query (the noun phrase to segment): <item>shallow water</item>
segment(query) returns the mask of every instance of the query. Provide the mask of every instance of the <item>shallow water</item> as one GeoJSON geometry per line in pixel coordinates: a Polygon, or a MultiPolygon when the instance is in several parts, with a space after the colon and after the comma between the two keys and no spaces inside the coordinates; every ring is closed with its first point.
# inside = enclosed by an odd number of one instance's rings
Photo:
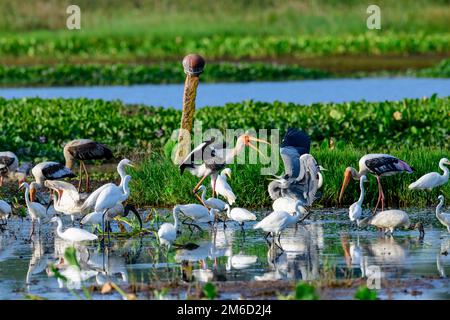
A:
{"type": "MultiPolygon", "coordinates": [[[[275,82],[223,83],[203,83],[199,85],[196,102],[197,107],[210,106],[219,106],[231,102],[239,102],[250,99],[268,102],[278,101],[305,104],[324,102],[340,102],[365,100],[372,101],[399,100],[405,98],[421,98],[435,93],[441,96],[450,96],[450,79],[406,78],[363,78],[361,79],[335,79],[275,82]]],[[[74,87],[17,88],[0,88],[0,96],[7,98],[36,97],[47,98],[75,98],[84,97],[94,99],[115,100],[117,99],[129,104],[143,104],[181,109],[182,105],[183,84],[166,84],[160,85],[108,86],[74,87]]]]}
{"type": "MultiPolygon", "coordinates": [[[[53,225],[42,225],[40,239],[34,237],[34,243],[27,243],[30,221],[15,219],[8,224],[8,230],[0,234],[0,299],[22,299],[28,294],[54,299],[75,299],[74,295],[66,287],[77,289],[83,283],[87,288],[92,284],[101,285],[110,279],[118,284],[152,283],[158,281],[232,281],[291,280],[352,279],[365,278],[373,268],[379,267],[382,274],[380,298],[423,299],[450,299],[450,286],[445,274],[450,274],[450,256],[444,255],[450,249],[450,236],[445,229],[427,224],[425,238],[420,240],[417,231],[398,231],[393,238],[383,236],[373,229],[359,230],[347,220],[345,211],[320,210],[315,212],[307,224],[286,230],[281,237],[282,250],[265,242],[263,233],[253,230],[250,222],[246,227],[245,237],[239,227],[230,222],[225,230],[220,223],[215,234],[206,224],[203,236],[196,232],[191,235],[184,225],[181,241],[197,243],[199,247],[193,250],[171,250],[167,257],[165,250],[160,250],[153,235],[146,235],[141,238],[113,239],[111,248],[104,253],[97,243],[76,245],[78,259],[82,270],[81,275],[70,270],[62,259],[64,249],[71,244],[53,237],[53,225]],[[421,279],[426,282],[427,287],[398,288],[393,284],[395,280],[416,280],[421,279]],[[68,285],[60,282],[49,272],[49,264],[61,264],[61,272],[69,279],[68,285]],[[416,293],[411,295],[413,288],[416,293]]],[[[416,212],[410,209],[411,221],[419,220],[426,222],[435,217],[431,212],[416,212]]],[[[233,292],[225,294],[220,298],[239,298],[246,289],[242,288],[233,292]]],[[[94,299],[116,299],[121,297],[116,293],[105,295],[94,293],[94,299]]],[[[353,292],[342,292],[338,298],[352,298],[353,292]]],[[[149,296],[141,292],[137,297],[144,298],[149,296]]],[[[181,294],[171,298],[184,298],[181,294]]],[[[261,217],[265,213],[257,213],[261,217]]]]}

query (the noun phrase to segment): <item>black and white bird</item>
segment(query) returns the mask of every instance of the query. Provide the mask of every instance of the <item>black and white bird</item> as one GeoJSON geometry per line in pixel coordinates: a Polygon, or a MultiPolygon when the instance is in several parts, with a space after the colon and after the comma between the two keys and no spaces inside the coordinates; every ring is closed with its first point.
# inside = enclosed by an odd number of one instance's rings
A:
{"type": "Polygon", "coordinates": [[[113,155],[112,151],[105,145],[89,139],[79,139],[68,142],[65,146],[63,150],[67,168],[72,169],[73,167],[74,160],[78,160],[80,162],[79,183],[78,190],[80,193],[83,176],[82,175],[82,171],[83,169],[86,179],[86,192],[89,192],[90,185],[90,181],[89,174],[85,165],[84,161],[90,160],[111,159],[113,155]]]}
{"type": "Polygon", "coordinates": [[[4,178],[8,176],[18,168],[19,164],[19,162],[17,157],[13,152],[7,151],[3,151],[5,152],[0,152],[0,187],[1,185],[2,187],[4,178]]]}
{"type": "Polygon", "coordinates": [[[384,193],[381,185],[380,178],[384,176],[389,176],[404,172],[411,173],[414,171],[406,162],[388,154],[365,154],[359,161],[359,171],[352,167],[346,167],[344,174],[344,179],[339,197],[339,201],[341,204],[346,187],[352,178],[359,181],[362,176],[369,173],[376,176],[378,185],[379,193],[378,200],[373,213],[375,213],[381,200],[382,210],[384,212],[384,193]]]}
{"type": "Polygon", "coordinates": [[[309,154],[310,148],[310,138],[305,132],[295,129],[290,128],[287,132],[280,147],[280,152],[284,165],[285,171],[283,176],[279,177],[271,182],[268,187],[268,191],[271,199],[275,201],[274,204],[284,202],[282,203],[291,202],[294,209],[297,201],[301,202],[303,206],[311,206],[313,202],[316,198],[316,194],[319,187],[320,177],[320,168],[313,156],[309,154]]]}
{"type": "MultiPolygon", "coordinates": [[[[186,169],[193,175],[201,178],[192,191],[202,204],[206,206],[200,197],[197,192],[203,181],[207,177],[211,175],[217,176],[218,172],[224,168],[228,164],[232,163],[234,159],[246,146],[251,148],[262,154],[260,150],[250,142],[252,141],[270,144],[270,143],[264,140],[253,137],[248,134],[244,134],[238,137],[235,147],[229,149],[214,145],[215,137],[213,137],[201,143],[189,153],[179,166],[181,175],[186,169]]],[[[213,177],[213,195],[215,195],[215,178],[213,177]]]]}
{"type": "Polygon", "coordinates": [[[55,162],[41,162],[32,168],[31,172],[34,178],[36,183],[39,187],[43,186],[44,181],[49,180],[58,180],[66,178],[72,178],[76,176],[71,170],[62,164],[55,162]]]}

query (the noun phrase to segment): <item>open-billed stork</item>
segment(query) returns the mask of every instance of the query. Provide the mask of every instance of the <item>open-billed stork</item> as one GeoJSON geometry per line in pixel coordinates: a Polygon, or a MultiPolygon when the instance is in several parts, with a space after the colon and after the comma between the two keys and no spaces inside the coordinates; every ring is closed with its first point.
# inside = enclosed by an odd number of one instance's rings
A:
{"type": "Polygon", "coordinates": [[[19,164],[19,162],[17,157],[13,152],[7,151],[3,151],[5,152],[0,152],[0,187],[1,185],[2,187],[4,178],[11,174],[13,172],[18,168],[19,164]]]}
{"type": "Polygon", "coordinates": [[[450,165],[450,161],[446,158],[442,158],[439,162],[439,168],[443,171],[442,175],[436,172],[428,173],[422,176],[416,181],[409,185],[409,189],[428,189],[430,190],[434,188],[442,185],[448,182],[449,178],[449,169],[444,165],[450,165]]]}
{"type": "Polygon", "coordinates": [[[43,186],[44,181],[49,180],[57,180],[65,178],[72,178],[76,176],[71,170],[62,164],[57,162],[53,162],[49,161],[50,162],[42,162],[34,166],[31,171],[36,183],[39,187],[43,186]]]}
{"type": "Polygon", "coordinates": [[[440,223],[446,227],[449,233],[450,233],[450,213],[447,213],[442,211],[442,207],[444,206],[444,200],[445,200],[443,195],[441,195],[438,197],[439,203],[436,208],[436,217],[440,222],[440,223]]]}
{"type": "Polygon", "coordinates": [[[280,148],[280,152],[284,165],[284,174],[271,182],[268,187],[269,194],[275,205],[274,210],[287,211],[280,206],[286,206],[290,208],[290,212],[295,212],[296,202],[301,201],[303,206],[311,206],[313,202],[316,198],[316,194],[321,180],[320,172],[320,168],[313,156],[309,153],[311,140],[309,136],[304,132],[296,129],[290,128],[285,135],[280,148]]]}
{"type": "MultiPolygon", "coordinates": [[[[214,145],[215,137],[201,143],[189,153],[179,166],[181,175],[186,169],[193,175],[201,178],[192,191],[201,203],[206,206],[201,198],[197,193],[200,186],[205,178],[211,175],[217,176],[217,173],[221,170],[228,164],[232,163],[234,159],[246,146],[251,148],[262,154],[260,150],[250,142],[252,141],[270,144],[268,141],[256,138],[248,134],[244,134],[238,137],[235,147],[230,149],[218,147],[214,145]],[[196,162],[200,160],[200,164],[196,162]]],[[[213,184],[213,196],[215,193],[215,181],[213,184]]]]}
{"type": "Polygon", "coordinates": [[[82,179],[82,170],[84,171],[86,179],[86,192],[89,192],[90,185],[90,181],[89,174],[85,165],[84,161],[90,160],[111,159],[113,155],[112,151],[105,145],[89,139],[78,139],[69,142],[65,145],[63,150],[67,168],[72,169],[74,160],[78,160],[80,164],[79,176],[79,180],[78,191],[82,190],[81,189],[82,179]]]}
{"type": "Polygon", "coordinates": [[[413,170],[406,162],[388,154],[365,154],[359,161],[359,171],[352,167],[346,167],[344,174],[344,179],[339,197],[339,201],[341,204],[345,190],[351,179],[358,180],[364,175],[371,174],[376,176],[379,192],[377,203],[374,210],[375,213],[381,200],[382,210],[384,212],[384,194],[380,180],[381,177],[394,175],[403,172],[412,173],[413,170]]]}
{"type": "Polygon", "coordinates": [[[395,229],[401,227],[410,230],[418,229],[422,238],[424,234],[424,229],[422,223],[411,224],[408,214],[404,211],[400,210],[385,210],[387,211],[382,211],[370,216],[363,219],[357,220],[358,227],[363,227],[367,225],[372,225],[380,229],[384,230],[385,233],[390,233],[390,235],[393,235],[395,229]]]}

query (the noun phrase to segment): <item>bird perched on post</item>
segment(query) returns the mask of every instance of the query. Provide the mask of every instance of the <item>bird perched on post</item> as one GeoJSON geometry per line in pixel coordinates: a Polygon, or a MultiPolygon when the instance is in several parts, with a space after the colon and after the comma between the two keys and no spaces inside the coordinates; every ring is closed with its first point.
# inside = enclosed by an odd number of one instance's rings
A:
{"type": "MultiPolygon", "coordinates": [[[[215,175],[228,164],[232,163],[234,159],[239,153],[243,151],[246,146],[251,148],[262,154],[260,150],[250,142],[254,141],[269,144],[267,141],[253,137],[248,134],[244,134],[238,137],[235,147],[230,149],[217,147],[214,145],[215,137],[213,137],[201,143],[189,153],[179,166],[181,175],[186,169],[193,175],[201,178],[192,191],[202,204],[206,206],[200,197],[197,193],[200,186],[205,178],[211,175],[215,175]],[[201,163],[195,163],[199,161],[201,163]]],[[[215,181],[213,184],[213,196],[215,193],[215,181]]]]}
{"type": "Polygon", "coordinates": [[[4,177],[6,177],[17,169],[19,165],[19,162],[17,157],[14,153],[9,151],[4,151],[6,152],[0,152],[0,186],[4,185],[3,184],[4,177]]]}
{"type": "Polygon", "coordinates": [[[86,192],[89,192],[90,185],[90,181],[89,174],[87,170],[84,162],[88,160],[111,159],[113,155],[112,151],[105,145],[89,139],[78,139],[69,142],[65,145],[63,150],[67,168],[72,169],[74,160],[78,160],[80,164],[79,176],[79,180],[78,193],[81,189],[82,179],[82,170],[84,171],[86,179],[86,192]]]}

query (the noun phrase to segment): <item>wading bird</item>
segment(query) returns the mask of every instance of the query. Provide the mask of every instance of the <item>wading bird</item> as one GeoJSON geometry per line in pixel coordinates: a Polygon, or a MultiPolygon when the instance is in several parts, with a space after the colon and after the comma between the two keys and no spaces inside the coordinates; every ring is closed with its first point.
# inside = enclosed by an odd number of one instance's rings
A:
{"type": "Polygon", "coordinates": [[[57,180],[65,178],[72,178],[76,176],[70,169],[59,163],[55,162],[41,162],[32,168],[31,172],[35,180],[36,184],[41,188],[45,180],[57,180]]]}
{"type": "MultiPolygon", "coordinates": [[[[126,201],[130,195],[129,182],[131,180],[131,176],[128,175],[124,177],[123,186],[117,186],[113,184],[106,187],[99,195],[96,202],[95,207],[95,212],[102,212],[102,229],[105,233],[105,218],[109,210],[113,208],[119,203],[126,201]]],[[[111,232],[108,229],[108,239],[111,232]]]]}
{"type": "Polygon", "coordinates": [[[255,214],[243,208],[236,208],[238,207],[231,209],[228,205],[227,212],[227,217],[231,220],[238,222],[241,227],[242,231],[244,231],[244,223],[250,221],[254,221],[257,219],[255,214]]]}
{"type": "Polygon", "coordinates": [[[409,189],[428,189],[430,190],[434,188],[442,185],[448,182],[449,178],[449,169],[444,165],[450,165],[450,161],[446,158],[442,158],[439,162],[439,167],[443,172],[442,176],[436,172],[432,172],[424,175],[414,182],[409,185],[409,189]]]}
{"type": "Polygon", "coordinates": [[[362,206],[364,199],[365,192],[364,185],[364,184],[367,180],[367,178],[364,174],[360,179],[360,196],[357,202],[353,203],[349,208],[349,215],[350,221],[357,221],[361,219],[362,215],[362,206]]]}
{"type": "Polygon", "coordinates": [[[339,197],[339,201],[341,204],[346,187],[347,187],[352,177],[355,180],[360,180],[361,176],[366,175],[369,173],[376,176],[379,193],[378,200],[373,213],[375,213],[381,200],[382,210],[384,212],[384,194],[380,180],[381,177],[385,176],[389,176],[403,172],[412,173],[413,169],[405,162],[391,155],[385,154],[366,154],[359,161],[359,173],[354,167],[346,167],[344,174],[344,179],[339,197]]]}
{"type": "MultiPolygon", "coordinates": [[[[216,187],[215,185],[215,190],[217,194],[225,198],[229,204],[229,205],[233,205],[236,200],[236,197],[230,185],[229,185],[227,181],[227,177],[231,179],[231,170],[230,168],[226,168],[221,171],[221,173],[216,177],[215,181],[216,187]]],[[[211,182],[211,186],[214,190],[214,178],[212,175],[211,182]]]]}
{"type": "MultiPolygon", "coordinates": [[[[134,214],[138,221],[141,229],[142,229],[142,220],[139,213],[136,209],[132,204],[128,204],[124,206],[122,203],[117,203],[114,207],[108,210],[106,217],[106,230],[111,231],[110,222],[115,218],[120,216],[123,217],[127,217],[131,211],[134,214]]],[[[93,212],[86,215],[81,219],[80,224],[83,225],[99,225],[102,223],[103,213],[101,212],[93,212]]]]}
{"type": "Polygon", "coordinates": [[[255,225],[254,225],[253,229],[261,229],[267,233],[266,238],[270,235],[272,235],[275,244],[275,237],[278,237],[278,246],[283,250],[280,243],[281,232],[288,227],[297,223],[300,218],[301,213],[302,201],[297,201],[296,206],[296,211],[295,215],[291,215],[291,214],[285,211],[275,211],[270,214],[263,219],[255,225]]]}
{"type": "Polygon", "coordinates": [[[217,198],[213,198],[213,197],[206,199],[206,188],[203,184],[199,187],[199,191],[203,191],[202,192],[201,198],[203,202],[208,208],[212,208],[222,211],[226,210],[229,205],[223,201],[217,198]]]}
{"type": "Polygon", "coordinates": [[[82,170],[84,170],[86,181],[86,192],[89,192],[90,185],[90,181],[89,174],[87,170],[84,162],[88,160],[95,160],[104,159],[108,160],[112,158],[113,154],[111,150],[105,145],[89,139],[78,139],[69,142],[65,145],[63,150],[64,156],[66,163],[66,168],[72,169],[74,160],[78,160],[80,164],[79,175],[79,180],[78,191],[80,191],[83,177],[82,174],[82,170]]]}
{"type": "Polygon", "coordinates": [[[379,212],[374,215],[368,217],[357,221],[359,227],[363,227],[367,225],[372,225],[380,229],[383,229],[385,233],[390,233],[390,235],[393,235],[395,228],[403,227],[409,230],[418,229],[422,238],[424,234],[423,226],[420,222],[413,225],[411,225],[408,214],[401,210],[387,210],[379,212]]]}
{"type": "MultiPolygon", "coordinates": [[[[303,205],[310,206],[316,198],[316,194],[319,187],[320,174],[320,168],[313,156],[309,154],[310,146],[310,138],[305,132],[290,128],[285,135],[280,148],[280,152],[284,165],[285,171],[283,176],[279,177],[271,182],[268,187],[268,191],[271,199],[275,201],[279,198],[284,197],[283,204],[289,203],[289,207],[295,206],[296,201],[301,201],[303,205]]],[[[277,209],[280,209],[281,199],[276,205],[277,209]]]]}
{"type": "Polygon", "coordinates": [[[85,230],[77,228],[69,228],[64,231],[62,231],[62,222],[60,217],[56,216],[49,221],[54,222],[58,223],[57,224],[56,232],[59,237],[64,240],[74,242],[89,241],[93,241],[98,239],[99,238],[95,235],[85,230]]]}
{"type": "Polygon", "coordinates": [[[24,181],[25,183],[26,179],[30,174],[33,167],[33,164],[29,162],[28,162],[20,165],[15,171],[11,172],[10,171],[9,177],[14,180],[18,181],[19,185],[20,186],[24,181]]]}
{"type": "Polygon", "coordinates": [[[193,175],[201,178],[192,191],[201,203],[205,205],[200,197],[197,193],[199,188],[206,177],[213,175],[213,196],[216,192],[216,180],[217,172],[222,169],[228,164],[232,163],[234,159],[246,146],[251,148],[262,154],[260,150],[250,142],[254,141],[269,144],[271,144],[264,140],[253,137],[248,134],[243,134],[237,139],[236,146],[230,149],[221,148],[214,146],[215,138],[213,137],[209,140],[205,141],[200,144],[189,153],[179,166],[181,175],[186,169],[193,175]],[[201,163],[196,163],[197,161],[201,161],[201,163]]]}
{"type": "Polygon", "coordinates": [[[31,240],[31,238],[34,233],[35,226],[36,220],[40,229],[41,218],[42,219],[51,215],[46,215],[46,208],[41,204],[36,202],[32,202],[33,194],[35,191],[35,185],[34,181],[31,185],[25,182],[21,184],[20,189],[25,189],[25,199],[28,213],[30,216],[32,221],[32,225],[29,236],[31,240]]]}
{"type": "MultiPolygon", "coordinates": [[[[86,200],[85,200],[81,210],[84,212],[89,212],[90,210],[94,210],[97,199],[104,189],[109,188],[113,186],[117,186],[113,183],[108,183],[100,187],[90,194],[86,200]]],[[[123,188],[124,179],[126,175],[125,169],[127,165],[128,166],[133,167],[133,166],[132,162],[128,159],[123,159],[118,163],[117,168],[117,172],[118,172],[121,179],[121,181],[119,185],[120,188],[123,188]]]]}
{"type": "Polygon", "coordinates": [[[54,191],[53,196],[50,200],[47,206],[47,210],[53,202],[56,211],[62,213],[66,215],[70,215],[72,221],[72,225],[74,224],[76,216],[82,213],[81,206],[82,208],[83,203],[77,190],[72,184],[63,181],[53,180],[47,180],[44,182],[44,186],[53,191],[54,191]]]}
{"type": "Polygon", "coordinates": [[[17,169],[19,165],[19,162],[17,156],[13,153],[9,151],[3,151],[5,152],[0,152],[0,188],[3,184],[3,181],[5,177],[6,177],[17,169]]]}
{"type": "Polygon", "coordinates": [[[446,227],[447,227],[448,232],[450,233],[450,213],[446,213],[442,211],[443,206],[444,204],[444,200],[445,200],[443,195],[441,195],[438,197],[439,203],[436,208],[436,216],[440,223],[446,227]]]}
{"type": "Polygon", "coordinates": [[[5,201],[4,200],[0,200],[0,230],[7,224],[7,220],[8,220],[12,213],[12,209],[10,205],[5,201]]]}
{"type": "MultiPolygon", "coordinates": [[[[175,206],[173,210],[176,214],[180,213],[191,220],[195,223],[213,223],[216,219],[216,214],[218,210],[213,208],[209,210],[204,206],[197,204],[187,204],[183,205],[179,205],[175,206]]],[[[185,221],[182,222],[185,223],[185,221]]]]}
{"type": "Polygon", "coordinates": [[[163,245],[165,245],[170,249],[171,244],[176,240],[177,235],[181,233],[178,229],[179,225],[178,212],[175,207],[173,211],[174,224],[169,223],[165,223],[161,225],[158,231],[158,235],[160,243],[163,245]]]}

